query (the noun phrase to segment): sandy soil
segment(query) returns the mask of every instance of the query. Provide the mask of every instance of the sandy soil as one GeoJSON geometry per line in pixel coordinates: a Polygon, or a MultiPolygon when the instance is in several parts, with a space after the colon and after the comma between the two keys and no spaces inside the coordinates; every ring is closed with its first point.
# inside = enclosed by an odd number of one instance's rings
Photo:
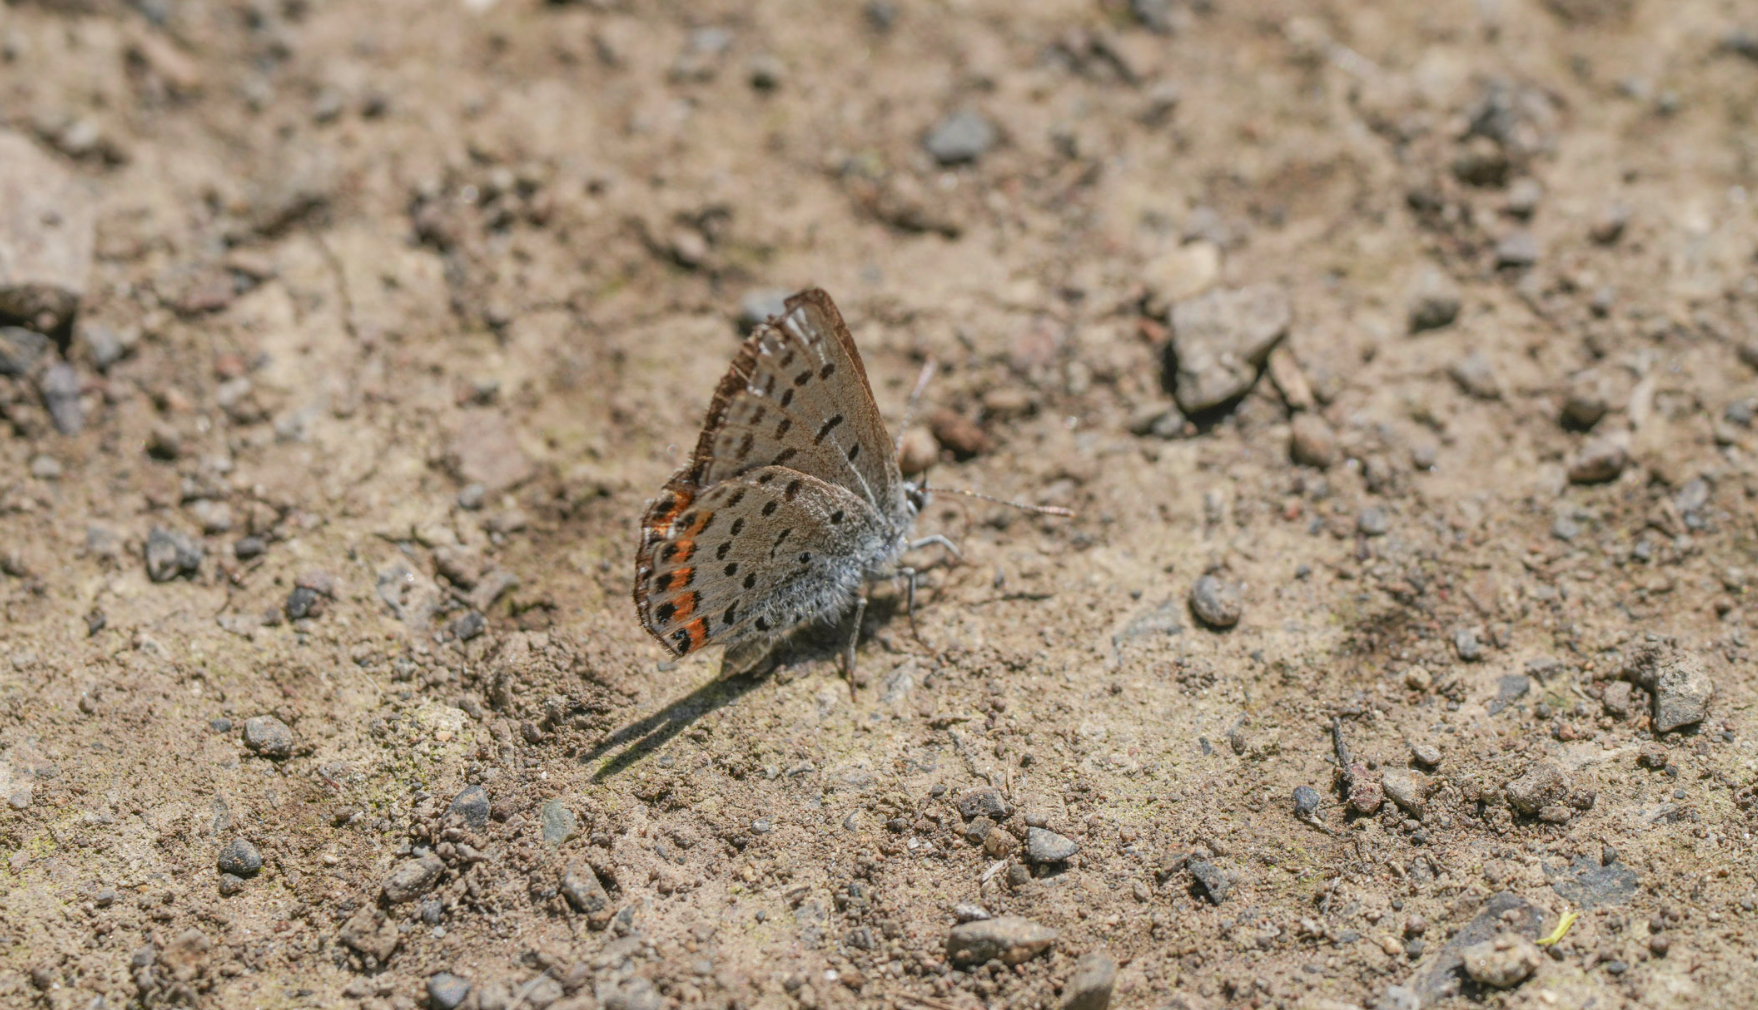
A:
{"type": "Polygon", "coordinates": [[[0,333],[0,1004],[23,1007],[978,1007],[1690,1007],[1758,1004],[1758,675],[1750,639],[1758,565],[1758,129],[1758,16],[1734,1],[1245,2],[496,3],[46,0],[0,5],[0,189],[31,214],[0,212],[0,273],[71,263],[0,333]],[[716,655],[673,661],[641,630],[629,598],[638,516],[684,455],[749,317],[810,283],[838,299],[892,424],[924,360],[939,362],[912,445],[937,459],[930,482],[1078,510],[1071,522],[940,496],[917,525],[959,543],[964,563],[929,562],[910,628],[896,586],[877,585],[850,693],[831,634],[803,641],[769,676],[718,682],[716,655]]]}

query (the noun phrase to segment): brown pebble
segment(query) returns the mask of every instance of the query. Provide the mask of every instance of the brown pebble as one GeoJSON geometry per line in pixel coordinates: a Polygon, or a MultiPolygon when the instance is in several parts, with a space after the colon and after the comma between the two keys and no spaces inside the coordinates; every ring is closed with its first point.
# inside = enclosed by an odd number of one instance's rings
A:
{"type": "Polygon", "coordinates": [[[929,426],[934,438],[957,458],[961,460],[968,459],[988,451],[992,446],[992,440],[975,422],[951,410],[940,410],[929,418],[929,426]]]}

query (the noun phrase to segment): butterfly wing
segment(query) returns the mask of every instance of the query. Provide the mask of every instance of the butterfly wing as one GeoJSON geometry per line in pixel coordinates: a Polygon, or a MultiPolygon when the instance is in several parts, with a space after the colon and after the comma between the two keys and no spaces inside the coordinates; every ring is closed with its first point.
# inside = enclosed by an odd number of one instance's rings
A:
{"type": "Polygon", "coordinates": [[[637,568],[635,598],[644,627],[676,655],[685,655],[711,643],[728,645],[773,638],[816,616],[845,609],[865,578],[865,560],[883,555],[895,538],[871,504],[854,492],[784,466],[768,466],[741,473],[687,498],[678,487],[670,489],[655,504],[659,521],[648,526],[637,568]]]}
{"type": "Polygon", "coordinates": [[[690,470],[691,483],[706,488],[755,467],[782,465],[859,494],[884,515],[896,515],[902,500],[902,482],[892,443],[876,406],[858,350],[834,303],[824,291],[812,288],[788,299],[783,315],[758,327],[743,345],[715,394],[690,470]]]}

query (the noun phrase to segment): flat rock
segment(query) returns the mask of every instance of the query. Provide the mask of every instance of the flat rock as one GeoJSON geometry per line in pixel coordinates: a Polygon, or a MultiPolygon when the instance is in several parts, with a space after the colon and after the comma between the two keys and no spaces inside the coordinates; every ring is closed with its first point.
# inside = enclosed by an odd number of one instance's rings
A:
{"type": "Polygon", "coordinates": [[[1266,282],[1242,288],[1218,290],[1176,303],[1168,315],[1173,335],[1168,345],[1168,368],[1174,376],[1174,397],[1185,414],[1198,414],[1218,407],[1248,392],[1271,351],[1288,331],[1292,317],[1291,304],[1283,287],[1266,282]]]}
{"type": "Polygon", "coordinates": [[[498,414],[477,409],[466,413],[457,432],[448,446],[447,461],[457,478],[465,484],[481,484],[488,495],[496,495],[528,480],[535,472],[535,466],[521,446],[509,422],[498,414]]]}
{"type": "Polygon", "coordinates": [[[924,146],[940,165],[953,165],[974,162],[988,152],[999,139],[999,132],[991,121],[979,113],[969,110],[960,110],[945,117],[926,134],[923,141],[924,146]]]}
{"type": "Polygon", "coordinates": [[[1613,437],[1593,438],[1568,463],[1567,476],[1572,483],[1581,484],[1603,483],[1616,479],[1628,465],[1629,453],[1623,438],[1613,437]]]}
{"type": "Polygon", "coordinates": [[[1462,297],[1458,284],[1444,272],[1432,266],[1427,266],[1419,273],[1411,290],[1408,307],[1408,326],[1411,334],[1444,327],[1455,321],[1461,309],[1462,297]]]}
{"type": "Polygon", "coordinates": [[[1211,904],[1218,905],[1225,901],[1233,884],[1224,871],[1207,860],[1192,859],[1186,864],[1198,890],[1211,904]]]}
{"type": "Polygon", "coordinates": [[[589,928],[596,930],[605,929],[609,924],[615,911],[609,895],[592,867],[578,863],[568,865],[561,879],[561,892],[568,904],[578,913],[586,917],[589,928]]]}
{"type": "Polygon", "coordinates": [[[199,570],[204,553],[200,545],[183,533],[162,527],[154,527],[150,532],[144,548],[144,557],[149,577],[154,582],[167,582],[182,576],[195,574],[199,570]]]}
{"type": "Polygon", "coordinates": [[[1590,857],[1577,856],[1568,867],[1554,872],[1546,867],[1554,891],[1575,906],[1586,909],[1607,905],[1626,905],[1635,893],[1640,882],[1637,874],[1622,862],[1610,862],[1603,865],[1590,857]]]}
{"type": "Polygon", "coordinates": [[[956,806],[961,816],[968,820],[982,815],[996,821],[1005,820],[1011,810],[999,791],[991,786],[968,790],[957,799],[956,806]]]}
{"type": "Polygon", "coordinates": [[[80,181],[24,136],[0,129],[0,315],[23,321],[41,331],[52,332],[71,322],[87,290],[95,247],[96,206],[80,181]]]}
{"type": "Polygon", "coordinates": [[[1383,773],[1381,781],[1386,796],[1412,817],[1419,820],[1423,817],[1430,786],[1427,776],[1408,768],[1390,768],[1383,773]]]}
{"type": "Polygon", "coordinates": [[[959,967],[980,965],[996,959],[1010,966],[1022,963],[1050,949],[1056,942],[1058,935],[1056,931],[1025,918],[1014,916],[1001,916],[957,925],[949,931],[946,942],[947,957],[952,964],[959,967]]]}
{"type": "Polygon", "coordinates": [[[459,793],[448,809],[448,816],[472,830],[479,831],[487,826],[491,812],[490,801],[482,785],[471,785],[459,793]]]}
{"type": "Polygon", "coordinates": [[[549,800],[542,806],[540,818],[542,838],[546,844],[559,845],[571,838],[578,830],[577,818],[562,800],[558,798],[549,800]]]}
{"type": "Polygon", "coordinates": [[[1293,418],[1290,428],[1290,457],[1295,463],[1324,470],[1336,462],[1338,452],[1337,436],[1331,425],[1319,416],[1309,413],[1300,413],[1293,418]]]}
{"type": "Polygon", "coordinates": [[[1077,843],[1067,837],[1043,828],[1032,827],[1027,830],[1026,849],[1026,858],[1033,863],[1062,863],[1073,857],[1079,849],[1077,843]]]}

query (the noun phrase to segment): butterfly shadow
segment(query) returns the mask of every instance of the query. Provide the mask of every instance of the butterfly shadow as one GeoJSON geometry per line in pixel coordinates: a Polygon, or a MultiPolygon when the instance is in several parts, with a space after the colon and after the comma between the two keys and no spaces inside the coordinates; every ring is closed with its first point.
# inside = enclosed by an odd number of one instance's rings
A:
{"type": "Polygon", "coordinates": [[[784,684],[805,674],[802,669],[823,661],[835,662],[847,640],[847,621],[838,624],[826,623],[805,628],[775,646],[765,657],[743,672],[719,676],[653,714],[616,731],[579,757],[580,764],[590,764],[619,748],[624,748],[595,772],[592,780],[601,783],[623,772],[653,753],[702,717],[741,698],[772,678],[784,684]]]}

